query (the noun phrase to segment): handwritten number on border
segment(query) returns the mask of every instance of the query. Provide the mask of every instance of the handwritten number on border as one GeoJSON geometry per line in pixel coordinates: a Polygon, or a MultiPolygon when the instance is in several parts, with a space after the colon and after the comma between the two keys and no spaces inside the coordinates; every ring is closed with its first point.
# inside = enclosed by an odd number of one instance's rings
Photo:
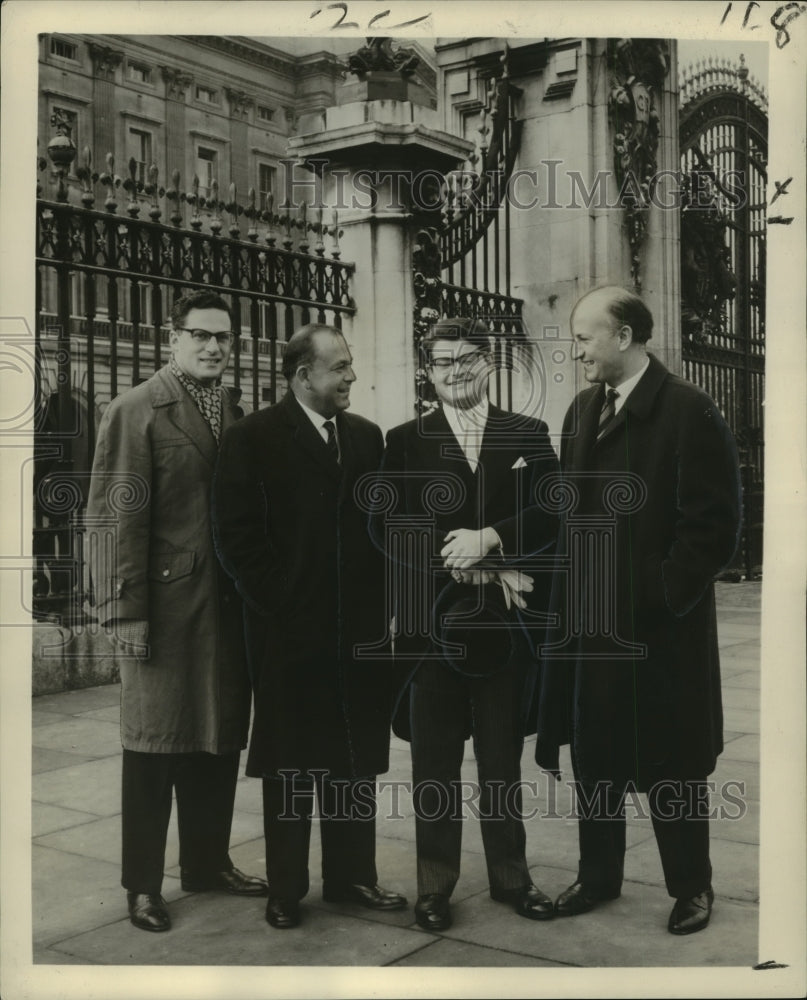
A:
{"type": "MultiPolygon", "coordinates": [[[[341,12],[341,17],[331,26],[331,30],[354,28],[358,29],[360,25],[355,21],[347,21],[348,11],[348,4],[344,2],[334,2],[323,8],[318,8],[310,14],[309,19],[316,17],[325,10],[337,10],[341,12]]],[[[384,25],[384,30],[396,30],[416,24],[429,18],[432,14],[428,13],[418,17],[393,25],[384,25]]],[[[370,31],[376,26],[378,22],[388,17],[390,13],[389,8],[376,14],[368,21],[366,30],[370,31]]]]}
{"type": "MultiPolygon", "coordinates": [[[[786,26],[796,18],[807,11],[807,4],[793,1],[778,7],[770,19],[770,24],[776,31],[776,42],[777,48],[782,49],[792,40],[786,26]]],[[[759,24],[748,24],[754,9],[760,7],[760,3],[755,0],[751,0],[746,5],[742,23],[742,29],[755,30],[759,28],[759,24]]],[[[729,2],[726,7],[720,23],[725,23],[733,7],[733,2],[729,2]]]]}

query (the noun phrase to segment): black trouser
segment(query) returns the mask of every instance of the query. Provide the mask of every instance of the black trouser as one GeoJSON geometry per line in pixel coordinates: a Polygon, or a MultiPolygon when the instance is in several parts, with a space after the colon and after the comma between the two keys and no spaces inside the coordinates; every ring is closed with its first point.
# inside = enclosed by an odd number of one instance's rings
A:
{"type": "MultiPolygon", "coordinates": [[[[705,776],[674,778],[653,772],[641,786],[647,789],[650,812],[668,892],[673,898],[690,898],[710,888],[712,871],[709,854],[708,791],[705,776]]],[[[578,826],[580,853],[578,880],[606,894],[617,894],[622,883],[626,842],[626,826],[624,808],[624,784],[618,787],[604,781],[598,788],[592,780],[580,781],[575,767],[577,782],[577,804],[580,815],[578,826]]]]}
{"type": "Polygon", "coordinates": [[[520,761],[523,743],[520,727],[524,674],[516,667],[506,667],[486,678],[467,678],[440,661],[424,661],[419,667],[411,688],[411,722],[414,798],[416,829],[418,894],[451,894],[460,874],[463,797],[472,811],[478,810],[490,888],[500,890],[519,888],[531,882],[525,856],[526,835],[522,818],[520,761]],[[462,796],[461,767],[469,717],[471,722],[478,774],[478,786],[462,796]]]}
{"type": "Polygon", "coordinates": [[[232,868],[228,853],[240,754],[182,753],[142,753],[124,749],[122,771],[122,884],[129,892],[160,894],[163,877],[167,833],[172,807],[172,790],[176,789],[180,858],[180,865],[195,877],[202,877],[232,868]]]}
{"type": "Polygon", "coordinates": [[[323,889],[333,891],[354,884],[374,886],[377,881],[375,861],[375,777],[355,780],[327,780],[318,772],[314,777],[303,775],[263,778],[263,800],[267,871],[270,896],[296,901],[302,899],[309,890],[308,858],[315,788],[319,807],[323,889]]]}

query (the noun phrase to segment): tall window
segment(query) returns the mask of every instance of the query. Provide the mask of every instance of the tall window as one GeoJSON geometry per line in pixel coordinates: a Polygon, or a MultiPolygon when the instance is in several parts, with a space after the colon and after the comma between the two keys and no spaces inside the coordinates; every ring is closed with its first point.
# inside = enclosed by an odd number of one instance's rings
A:
{"type": "Polygon", "coordinates": [[[152,162],[152,137],[150,133],[136,128],[129,128],[129,141],[130,156],[137,162],[137,180],[144,184],[147,182],[149,166],[152,162]]]}
{"type": "Polygon", "coordinates": [[[267,164],[262,163],[258,165],[258,180],[259,206],[260,210],[266,210],[268,206],[268,195],[274,194],[276,183],[276,168],[267,164]]]}
{"type": "Polygon", "coordinates": [[[196,174],[199,179],[199,192],[201,196],[206,198],[210,197],[213,181],[217,179],[217,154],[216,150],[200,146],[197,148],[196,167],[196,174]]]}

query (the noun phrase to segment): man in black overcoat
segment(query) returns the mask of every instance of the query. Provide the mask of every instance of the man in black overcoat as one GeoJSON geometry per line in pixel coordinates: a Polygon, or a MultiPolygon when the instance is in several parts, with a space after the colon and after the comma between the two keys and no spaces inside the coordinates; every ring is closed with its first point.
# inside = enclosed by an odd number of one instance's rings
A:
{"type": "MultiPolygon", "coordinates": [[[[492,371],[490,331],[480,319],[458,318],[438,321],[422,344],[423,362],[440,407],[389,431],[378,498],[386,513],[372,517],[374,538],[391,556],[396,658],[409,666],[410,682],[395,722],[396,732],[411,739],[416,828],[418,896],[415,912],[418,923],[428,930],[445,930],[453,920],[449,901],[460,874],[462,815],[461,767],[465,741],[472,734],[479,778],[478,795],[471,796],[479,812],[491,897],[511,905],[523,918],[544,919],[554,917],[553,902],[532,883],[526,859],[520,790],[520,760],[537,666],[514,607],[504,599],[501,571],[527,566],[527,558],[541,553],[550,566],[558,519],[535,502],[541,479],[557,474],[558,462],[543,421],[502,410],[487,399],[487,383],[492,371]],[[457,627],[455,615],[464,615],[468,624],[457,627]]],[[[535,574],[532,610],[544,611],[549,573],[535,574]]],[[[526,597],[508,590],[508,598],[520,606],[526,597]]]]}
{"type": "Polygon", "coordinates": [[[723,747],[721,693],[713,579],[732,559],[740,533],[741,495],[737,453],[731,433],[709,395],[670,372],[646,348],[654,321],[640,297],[617,286],[594,289],[577,302],[570,319],[575,354],[591,387],[579,394],[566,414],[560,462],[570,499],[559,546],[560,568],[555,580],[555,606],[563,612],[561,629],[547,643],[536,753],[538,764],[557,771],[559,744],[570,743],[578,799],[580,856],[578,880],[555,901],[559,915],[577,915],[620,895],[625,851],[624,794],[629,790],[646,791],[667,888],[675,901],[667,927],[674,934],[688,934],[706,927],[713,906],[706,781],[723,747]],[[577,545],[582,530],[599,539],[595,545],[577,545]]]}
{"type": "Polygon", "coordinates": [[[265,917],[274,928],[290,928],[299,922],[299,901],[309,891],[308,853],[314,789],[319,801],[324,899],[349,902],[377,910],[404,908],[405,898],[378,887],[375,863],[375,776],[388,770],[392,682],[386,665],[355,655],[356,646],[369,645],[384,635],[383,560],[369,538],[366,513],[356,503],[353,489],[360,476],[378,470],[384,446],[380,429],[366,419],[346,412],[355,375],[350,351],[339,329],[312,323],[297,331],[286,346],[282,368],[290,387],[280,403],[247,416],[224,435],[214,486],[214,524],[218,555],[246,603],[250,661],[255,689],[255,709],[246,774],[262,778],[269,898],[265,917]]]}

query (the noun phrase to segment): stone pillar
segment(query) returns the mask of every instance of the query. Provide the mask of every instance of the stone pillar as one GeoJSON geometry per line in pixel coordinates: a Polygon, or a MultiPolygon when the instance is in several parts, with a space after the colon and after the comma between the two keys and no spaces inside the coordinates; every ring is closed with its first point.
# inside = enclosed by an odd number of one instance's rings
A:
{"type": "Polygon", "coordinates": [[[249,177],[248,129],[247,120],[250,106],[254,105],[254,99],[244,92],[227,87],[225,91],[230,104],[230,123],[231,137],[230,150],[231,154],[230,173],[231,182],[235,183],[239,202],[246,202],[248,188],[256,186],[256,179],[249,177]]]}
{"type": "Polygon", "coordinates": [[[651,345],[653,351],[670,370],[679,376],[682,372],[681,300],[680,275],[680,221],[681,213],[678,194],[680,186],[680,166],[677,67],[677,42],[669,41],[670,67],[659,97],[659,131],[658,162],[659,180],[651,206],[644,266],[643,297],[654,316],[654,329],[651,345]]]}
{"type": "Polygon", "coordinates": [[[93,152],[94,162],[102,164],[107,153],[116,153],[115,133],[115,72],[123,58],[123,51],[91,43],[89,47],[93,65],[93,152]]]}
{"type": "Polygon", "coordinates": [[[290,138],[288,155],[299,161],[317,161],[318,186],[299,164],[287,169],[286,194],[293,212],[303,199],[310,205],[320,198],[327,224],[331,209],[337,209],[343,260],[358,262],[350,291],[357,307],[355,317],[345,332],[355,358],[357,380],[351,396],[354,411],[378,423],[385,430],[415,415],[412,253],[414,234],[429,212],[421,206],[430,179],[434,183],[464,160],[471,148],[470,143],[437,129],[434,112],[405,100],[357,100],[326,111],[324,131],[290,138]]]}
{"type": "Polygon", "coordinates": [[[179,169],[184,181],[186,164],[185,153],[187,134],[185,123],[185,96],[188,88],[193,82],[192,75],[170,67],[162,66],[162,73],[166,87],[165,162],[163,166],[163,180],[167,183],[173,170],[179,169]]]}

